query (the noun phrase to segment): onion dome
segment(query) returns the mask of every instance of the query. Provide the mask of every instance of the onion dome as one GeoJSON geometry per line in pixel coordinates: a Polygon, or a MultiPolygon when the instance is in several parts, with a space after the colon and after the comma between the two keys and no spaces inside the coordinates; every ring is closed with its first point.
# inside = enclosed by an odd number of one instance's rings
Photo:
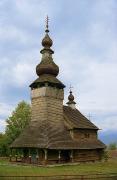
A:
{"type": "Polygon", "coordinates": [[[46,34],[42,41],[42,46],[46,48],[50,48],[51,47],[53,43],[51,39],[48,34],[47,32],[46,34]]]}
{"type": "Polygon", "coordinates": [[[68,96],[68,100],[70,101],[67,102],[68,106],[74,109],[75,109],[75,106],[76,102],[74,102],[74,97],[71,90],[70,91],[70,95],[68,96]]]}
{"type": "Polygon", "coordinates": [[[49,33],[48,26],[48,18],[47,16],[46,25],[45,36],[42,41],[42,46],[44,47],[40,52],[42,55],[42,59],[40,63],[41,64],[38,64],[36,68],[36,72],[38,76],[45,74],[47,74],[52,75],[56,77],[58,75],[59,71],[59,67],[55,64],[53,60],[52,55],[54,52],[50,47],[52,46],[53,42],[49,36],[48,33],[49,33]]]}
{"type": "Polygon", "coordinates": [[[69,102],[70,101],[74,101],[74,97],[72,93],[72,91],[70,91],[70,95],[68,97],[69,102]]]}
{"type": "Polygon", "coordinates": [[[53,61],[48,58],[49,59],[46,59],[42,61],[41,62],[38,66],[37,64],[36,71],[37,75],[39,76],[44,74],[48,74],[52,75],[56,77],[57,76],[59,72],[59,68],[53,61]]]}

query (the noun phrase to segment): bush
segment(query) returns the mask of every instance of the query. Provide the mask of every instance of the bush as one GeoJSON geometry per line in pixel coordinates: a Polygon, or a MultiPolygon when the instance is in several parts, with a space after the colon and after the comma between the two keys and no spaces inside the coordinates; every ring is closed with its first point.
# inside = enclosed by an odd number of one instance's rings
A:
{"type": "Polygon", "coordinates": [[[108,147],[109,150],[116,150],[117,148],[117,144],[115,143],[110,143],[108,147]]]}

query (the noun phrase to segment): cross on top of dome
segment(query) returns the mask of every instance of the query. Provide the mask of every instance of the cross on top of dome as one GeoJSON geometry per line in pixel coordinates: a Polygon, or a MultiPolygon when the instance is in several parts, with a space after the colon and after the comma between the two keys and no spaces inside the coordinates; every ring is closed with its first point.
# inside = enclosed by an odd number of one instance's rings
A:
{"type": "Polygon", "coordinates": [[[46,19],[46,28],[45,32],[49,32],[49,28],[48,30],[49,24],[48,26],[49,22],[49,18],[47,14],[46,19]]]}

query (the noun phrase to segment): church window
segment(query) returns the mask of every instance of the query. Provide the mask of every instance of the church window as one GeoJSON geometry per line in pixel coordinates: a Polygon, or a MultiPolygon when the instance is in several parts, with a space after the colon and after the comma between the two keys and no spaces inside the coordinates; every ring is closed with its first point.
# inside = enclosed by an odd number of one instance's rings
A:
{"type": "Polygon", "coordinates": [[[90,136],[90,134],[88,133],[83,134],[85,135],[85,138],[89,138],[90,136]]]}

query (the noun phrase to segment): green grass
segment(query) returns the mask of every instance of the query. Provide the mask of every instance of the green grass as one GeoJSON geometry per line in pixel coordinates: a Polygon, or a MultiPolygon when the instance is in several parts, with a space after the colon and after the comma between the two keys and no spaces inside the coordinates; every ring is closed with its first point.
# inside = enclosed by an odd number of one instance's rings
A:
{"type": "Polygon", "coordinates": [[[71,175],[86,174],[90,174],[103,173],[107,174],[108,173],[117,173],[117,160],[111,160],[107,162],[87,163],[86,164],[70,165],[59,166],[51,167],[46,167],[28,166],[18,165],[9,163],[8,161],[0,160],[0,175],[3,176],[7,175],[8,176],[43,176],[60,175],[71,175]]]}

